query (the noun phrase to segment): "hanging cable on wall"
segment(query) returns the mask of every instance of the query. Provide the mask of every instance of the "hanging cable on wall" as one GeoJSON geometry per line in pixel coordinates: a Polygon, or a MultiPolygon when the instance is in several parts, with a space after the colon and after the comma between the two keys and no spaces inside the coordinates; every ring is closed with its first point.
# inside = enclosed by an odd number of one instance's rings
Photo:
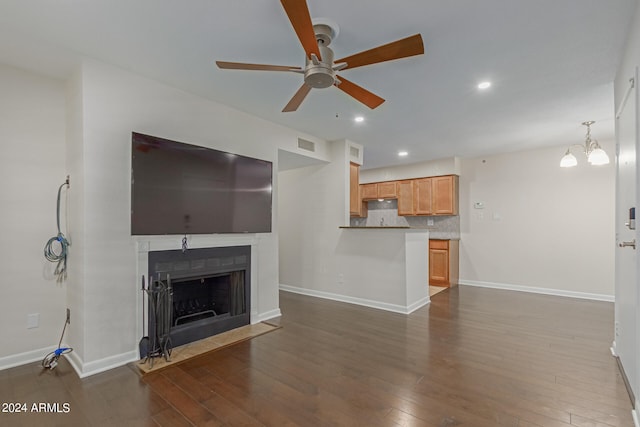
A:
{"type": "Polygon", "coordinates": [[[58,234],[47,241],[44,248],[44,255],[47,260],[54,263],[57,263],[54,273],[59,281],[66,279],[68,247],[70,244],[61,231],[60,224],[60,213],[61,191],[65,186],[69,189],[69,177],[68,175],[66,181],[59,187],[57,195],[57,206],[56,213],[58,234]],[[56,251],[56,247],[60,248],[56,251]]]}
{"type": "Polygon", "coordinates": [[[66,327],[70,322],[70,313],[68,308],[67,311],[67,315],[63,329],[57,349],[50,353],[45,356],[41,363],[43,368],[48,369],[53,369],[57,366],[59,357],[64,354],[70,353],[73,349],[69,347],[62,347],[62,342],[66,328],[66,327]]]}

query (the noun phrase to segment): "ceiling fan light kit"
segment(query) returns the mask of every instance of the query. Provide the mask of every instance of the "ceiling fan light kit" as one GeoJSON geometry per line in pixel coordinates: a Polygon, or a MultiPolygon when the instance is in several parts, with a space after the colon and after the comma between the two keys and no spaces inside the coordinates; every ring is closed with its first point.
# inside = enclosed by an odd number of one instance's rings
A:
{"type": "Polygon", "coordinates": [[[217,66],[222,69],[248,70],[259,71],[285,71],[304,74],[303,84],[294,95],[282,111],[287,112],[296,111],[311,89],[322,89],[332,86],[336,87],[370,108],[374,109],[383,103],[384,99],[336,74],[337,71],[423,54],[424,48],[422,37],[418,34],[334,61],[334,52],[329,46],[339,33],[339,27],[331,20],[324,18],[311,19],[306,0],[281,0],[282,5],[305,52],[305,67],[242,63],[222,61],[216,61],[217,66]]]}
{"type": "Polygon", "coordinates": [[[564,168],[577,166],[577,158],[571,153],[571,147],[579,147],[582,152],[586,155],[588,163],[592,165],[604,165],[610,162],[608,155],[606,153],[595,139],[591,139],[591,134],[590,127],[595,121],[586,121],[581,124],[587,127],[587,131],[584,145],[574,144],[567,148],[565,155],[562,158],[560,162],[560,167],[564,167],[564,168]]]}

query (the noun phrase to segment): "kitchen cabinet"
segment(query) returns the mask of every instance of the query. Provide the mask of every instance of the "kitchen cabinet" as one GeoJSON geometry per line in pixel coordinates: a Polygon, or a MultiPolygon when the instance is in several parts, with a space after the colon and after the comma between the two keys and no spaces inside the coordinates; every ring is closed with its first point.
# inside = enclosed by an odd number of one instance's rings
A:
{"type": "Polygon", "coordinates": [[[459,262],[459,240],[445,240],[429,239],[429,285],[449,287],[457,285],[458,280],[459,262]]]}
{"type": "Polygon", "coordinates": [[[414,180],[414,215],[432,215],[432,178],[421,178],[414,180]]]}
{"type": "Polygon", "coordinates": [[[398,215],[458,215],[458,176],[454,175],[447,175],[445,176],[440,176],[420,178],[413,180],[413,210],[410,214],[408,210],[401,214],[399,209],[398,215]]]}
{"type": "Polygon", "coordinates": [[[351,162],[350,165],[350,216],[355,217],[367,217],[367,210],[366,203],[362,202],[360,191],[359,176],[359,165],[355,163],[351,162]]]}
{"type": "Polygon", "coordinates": [[[377,185],[377,192],[378,198],[387,199],[392,199],[397,198],[397,185],[396,181],[390,181],[386,182],[379,182],[377,185]]]}
{"type": "MultiPolygon", "coordinates": [[[[361,200],[365,201],[364,208],[366,210],[366,201],[381,199],[398,199],[398,216],[458,215],[458,175],[446,175],[442,176],[426,177],[421,178],[360,184],[360,194],[361,200]]],[[[362,213],[362,207],[360,207],[361,215],[366,217],[366,212],[362,213]]]]}
{"type": "Polygon", "coordinates": [[[400,216],[407,216],[414,215],[414,180],[403,180],[397,182],[398,214],[400,216]]]}
{"type": "Polygon", "coordinates": [[[436,215],[458,215],[458,176],[454,175],[449,175],[445,176],[431,177],[431,214],[436,215]]]}
{"type": "Polygon", "coordinates": [[[360,189],[361,199],[364,200],[374,200],[378,199],[378,184],[376,183],[371,183],[367,184],[362,184],[360,185],[360,189]]]}
{"type": "Polygon", "coordinates": [[[363,184],[360,185],[361,196],[362,200],[392,199],[397,198],[396,181],[389,181],[387,182],[382,182],[363,184]]]}

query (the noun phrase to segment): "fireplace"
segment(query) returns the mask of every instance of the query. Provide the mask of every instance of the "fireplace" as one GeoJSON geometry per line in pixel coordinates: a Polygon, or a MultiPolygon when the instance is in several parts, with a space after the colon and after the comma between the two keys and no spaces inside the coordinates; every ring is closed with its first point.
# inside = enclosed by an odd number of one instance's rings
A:
{"type": "Polygon", "coordinates": [[[169,333],[173,347],[202,339],[231,329],[250,324],[250,284],[251,246],[234,246],[230,247],[199,248],[184,251],[180,250],[153,251],[149,252],[149,276],[151,289],[164,289],[168,291],[159,294],[163,299],[159,302],[150,301],[154,306],[148,311],[149,331],[156,331],[156,324],[163,325],[158,328],[169,333]]]}

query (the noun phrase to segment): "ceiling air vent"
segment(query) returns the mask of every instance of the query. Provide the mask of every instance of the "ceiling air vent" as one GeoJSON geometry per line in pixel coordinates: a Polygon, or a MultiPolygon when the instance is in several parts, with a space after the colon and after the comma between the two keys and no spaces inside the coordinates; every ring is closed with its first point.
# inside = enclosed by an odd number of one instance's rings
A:
{"type": "Polygon", "coordinates": [[[315,143],[301,138],[298,138],[298,148],[308,151],[313,152],[315,152],[315,143]]]}

